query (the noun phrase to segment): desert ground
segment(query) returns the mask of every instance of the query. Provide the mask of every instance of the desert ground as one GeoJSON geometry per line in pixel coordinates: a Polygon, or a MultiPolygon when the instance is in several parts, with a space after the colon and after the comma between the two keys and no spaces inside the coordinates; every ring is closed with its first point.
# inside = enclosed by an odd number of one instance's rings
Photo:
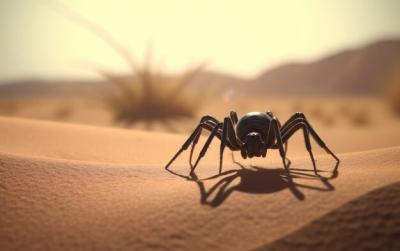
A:
{"type": "MultiPolygon", "coordinates": [[[[160,123],[148,130],[141,124],[128,129],[109,126],[110,116],[103,110],[98,110],[97,117],[89,123],[83,119],[91,106],[77,109],[66,117],[55,116],[55,105],[40,105],[18,110],[17,115],[0,117],[0,216],[0,245],[3,250],[88,250],[289,250],[350,250],[398,250],[400,246],[400,201],[398,196],[400,187],[400,121],[391,115],[384,102],[375,98],[313,98],[295,99],[277,97],[264,100],[245,99],[233,102],[219,100],[206,103],[195,118],[172,123],[174,131],[160,123]],[[208,113],[222,120],[235,106],[240,116],[248,110],[272,110],[283,122],[296,110],[304,111],[319,134],[341,160],[339,165],[312,141],[320,176],[315,175],[300,132],[289,141],[288,156],[291,160],[290,172],[286,173],[278,154],[274,149],[268,152],[267,158],[243,160],[238,152],[232,154],[226,149],[222,174],[218,175],[219,140],[215,140],[194,173],[190,175],[187,150],[172,165],[169,172],[164,169],[165,165],[186,139],[202,114],[208,113]]],[[[207,138],[206,132],[199,145],[207,138]]]]}

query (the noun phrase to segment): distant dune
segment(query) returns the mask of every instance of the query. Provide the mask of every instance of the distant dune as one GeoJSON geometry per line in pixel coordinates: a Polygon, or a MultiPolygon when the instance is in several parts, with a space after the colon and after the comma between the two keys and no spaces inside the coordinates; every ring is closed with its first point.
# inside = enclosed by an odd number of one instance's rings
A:
{"type": "Polygon", "coordinates": [[[92,96],[95,94],[103,93],[111,88],[106,81],[92,81],[75,79],[67,80],[57,80],[53,81],[41,79],[24,79],[24,80],[9,82],[0,84],[0,98],[13,98],[36,97],[70,98],[76,98],[92,96]]]}
{"type": "Polygon", "coordinates": [[[382,90],[382,84],[391,72],[396,64],[400,64],[400,40],[391,40],[374,43],[362,48],[339,52],[311,63],[291,63],[280,66],[274,69],[268,70],[252,81],[249,87],[251,92],[263,94],[365,94],[379,94],[382,90]]]}
{"type": "MultiPolygon", "coordinates": [[[[290,95],[294,94],[311,95],[328,94],[332,95],[353,94],[380,94],[382,90],[382,84],[391,72],[395,64],[400,64],[400,40],[384,40],[361,48],[343,51],[310,63],[288,63],[266,71],[253,79],[244,79],[231,74],[220,73],[206,70],[196,75],[192,81],[192,86],[204,86],[218,90],[230,87],[249,94],[272,95],[290,95]]],[[[84,95],[93,95],[93,91],[97,93],[104,93],[110,90],[106,81],[70,81],[62,80],[53,82],[59,85],[54,86],[52,82],[37,80],[26,80],[0,84],[0,97],[35,95],[59,95],[63,96],[84,95]]],[[[128,76],[119,76],[123,80],[128,76]]]]}

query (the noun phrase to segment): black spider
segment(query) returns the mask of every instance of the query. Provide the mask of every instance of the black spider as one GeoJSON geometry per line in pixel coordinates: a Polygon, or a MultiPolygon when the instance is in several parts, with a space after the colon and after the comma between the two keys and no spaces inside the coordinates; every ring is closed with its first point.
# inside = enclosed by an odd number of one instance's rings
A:
{"type": "Polygon", "coordinates": [[[287,141],[297,130],[302,129],[304,134],[305,145],[312,161],[315,173],[317,174],[316,166],[313,154],[311,148],[309,133],[313,137],[320,147],[324,149],[336,159],[337,163],[341,160],[330,150],[318,135],[307,120],[304,114],[300,112],[294,114],[282,125],[276,117],[270,112],[252,112],[248,113],[239,120],[235,111],[231,111],[230,117],[225,117],[223,123],[208,115],[202,117],[199,124],[177,153],[173,157],[164,168],[168,169],[172,162],[185,150],[192,144],[191,152],[189,161],[193,172],[200,160],[205,154],[212,141],[215,136],[220,139],[221,143],[220,148],[220,165],[219,172],[221,173],[222,169],[223,153],[226,146],[233,151],[241,151],[241,156],[245,159],[255,157],[265,157],[268,149],[278,149],[282,158],[283,164],[287,170],[288,166],[286,162],[287,141]],[[201,135],[202,129],[212,131],[201,151],[194,165],[192,165],[192,159],[193,151],[201,135]]]}

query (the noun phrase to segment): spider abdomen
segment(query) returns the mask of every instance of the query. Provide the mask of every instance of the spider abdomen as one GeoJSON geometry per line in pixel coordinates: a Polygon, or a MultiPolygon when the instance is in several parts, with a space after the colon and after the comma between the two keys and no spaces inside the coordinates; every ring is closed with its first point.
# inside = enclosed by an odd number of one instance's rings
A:
{"type": "Polygon", "coordinates": [[[263,112],[250,112],[243,116],[238,122],[236,126],[236,130],[237,136],[243,143],[246,137],[249,133],[255,132],[260,134],[264,142],[268,145],[272,145],[275,140],[275,135],[273,130],[270,130],[269,135],[268,132],[272,118],[267,113],[263,112]]]}

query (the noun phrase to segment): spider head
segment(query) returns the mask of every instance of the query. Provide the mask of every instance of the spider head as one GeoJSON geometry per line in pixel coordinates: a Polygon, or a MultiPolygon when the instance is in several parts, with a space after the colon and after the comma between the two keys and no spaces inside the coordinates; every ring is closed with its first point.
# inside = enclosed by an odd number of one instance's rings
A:
{"type": "Polygon", "coordinates": [[[266,156],[266,151],[265,144],[262,139],[261,134],[256,132],[251,132],[246,135],[244,145],[241,152],[243,158],[249,157],[250,158],[255,157],[266,156]]]}

